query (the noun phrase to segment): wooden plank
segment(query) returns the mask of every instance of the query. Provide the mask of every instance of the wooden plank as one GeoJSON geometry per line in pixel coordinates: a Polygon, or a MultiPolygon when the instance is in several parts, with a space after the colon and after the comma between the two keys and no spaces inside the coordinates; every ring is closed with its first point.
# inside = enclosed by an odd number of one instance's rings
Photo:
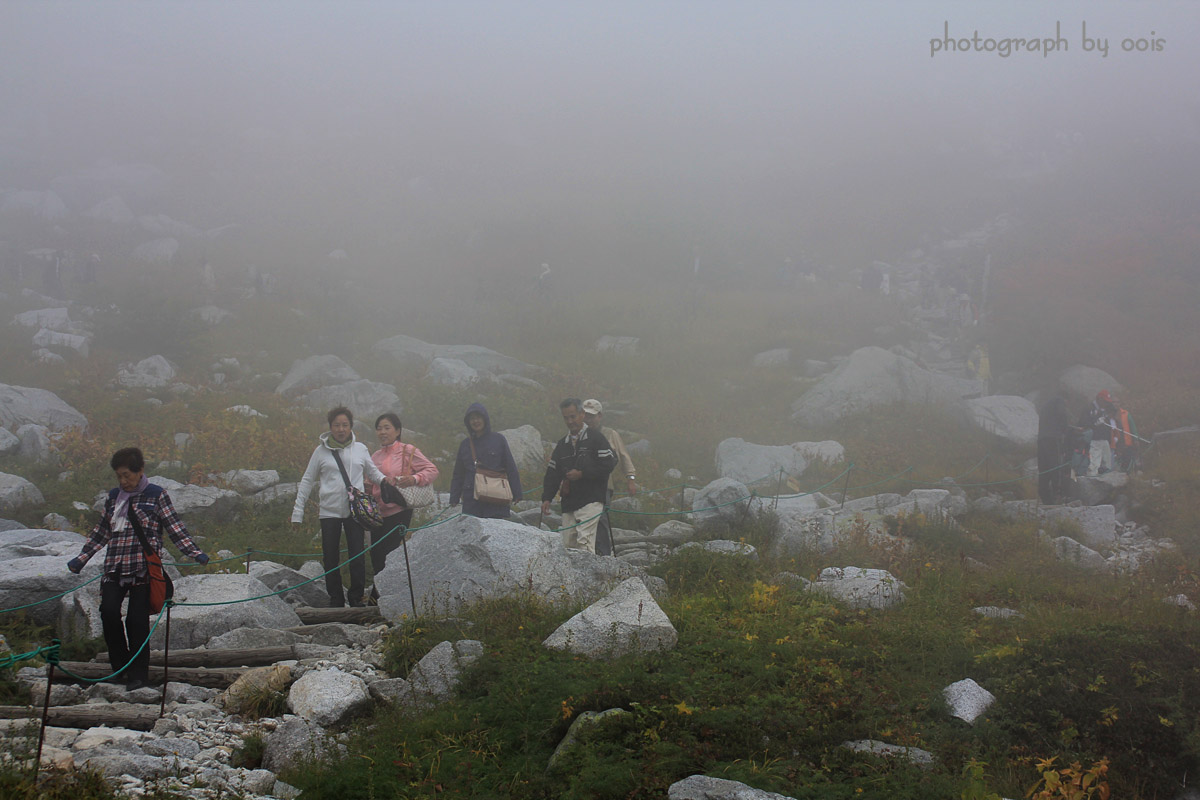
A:
{"type": "MultiPolygon", "coordinates": [[[[108,703],[50,707],[49,712],[49,725],[58,727],[89,728],[102,725],[146,731],[151,730],[159,716],[157,703],[150,705],[127,703],[108,703]]],[[[41,710],[28,706],[0,706],[0,719],[17,719],[28,718],[35,724],[40,724],[41,710]]]]}
{"type": "Polygon", "coordinates": [[[324,608],[298,607],[294,609],[304,624],[318,624],[336,622],[355,624],[371,624],[381,622],[383,619],[377,606],[366,606],[362,607],[324,608]]]}
{"type": "MultiPolygon", "coordinates": [[[[172,682],[186,683],[208,688],[225,689],[248,670],[244,668],[220,668],[214,669],[179,667],[172,665],[170,669],[170,678],[172,682]]],[[[108,676],[112,670],[111,664],[95,662],[61,662],[60,667],[88,679],[99,679],[108,676]]],[[[164,675],[163,667],[151,666],[148,671],[151,683],[161,683],[164,675]]],[[[63,671],[56,671],[55,676],[56,681],[71,683],[78,682],[63,671]]]]}
{"type": "MultiPolygon", "coordinates": [[[[236,649],[183,649],[170,651],[170,666],[173,675],[176,668],[202,667],[213,668],[262,666],[296,658],[294,647],[289,645],[258,648],[236,649]]],[[[150,664],[160,667],[164,662],[164,651],[151,651],[150,664]]],[[[107,664],[109,660],[108,653],[104,652],[97,655],[95,660],[107,664]]]]}

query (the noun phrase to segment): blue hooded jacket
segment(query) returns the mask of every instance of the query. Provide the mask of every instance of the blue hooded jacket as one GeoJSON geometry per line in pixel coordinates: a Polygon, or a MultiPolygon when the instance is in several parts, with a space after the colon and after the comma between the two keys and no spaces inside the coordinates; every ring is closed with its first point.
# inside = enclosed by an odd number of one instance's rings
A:
{"type": "Polygon", "coordinates": [[[519,473],[507,441],[501,434],[492,431],[488,412],[481,403],[472,403],[464,414],[464,424],[467,428],[468,437],[461,442],[456,459],[450,487],[450,505],[457,505],[461,500],[463,513],[476,517],[491,518],[508,518],[510,507],[476,501],[474,497],[475,465],[471,450],[472,434],[467,420],[472,413],[482,414],[485,423],[483,432],[474,440],[475,452],[481,467],[507,473],[514,499],[519,499],[522,493],[519,473]]]}

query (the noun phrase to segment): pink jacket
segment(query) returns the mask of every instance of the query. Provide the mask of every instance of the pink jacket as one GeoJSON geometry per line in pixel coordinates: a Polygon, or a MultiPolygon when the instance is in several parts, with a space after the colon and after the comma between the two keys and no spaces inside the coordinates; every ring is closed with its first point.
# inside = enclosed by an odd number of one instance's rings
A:
{"type": "MultiPolygon", "coordinates": [[[[391,478],[398,478],[407,474],[412,476],[418,485],[430,485],[438,477],[439,471],[436,465],[428,459],[413,445],[398,441],[373,453],[371,458],[385,476],[391,478]]],[[[372,485],[372,493],[380,505],[380,511],[385,517],[406,510],[401,506],[382,502],[380,487],[372,485]]]]}

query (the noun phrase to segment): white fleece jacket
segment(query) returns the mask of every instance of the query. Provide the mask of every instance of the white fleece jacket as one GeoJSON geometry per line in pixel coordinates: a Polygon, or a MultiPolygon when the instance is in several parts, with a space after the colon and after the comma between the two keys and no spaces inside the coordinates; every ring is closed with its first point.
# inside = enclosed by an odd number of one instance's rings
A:
{"type": "MultiPolygon", "coordinates": [[[[303,522],[305,505],[314,487],[318,490],[319,518],[348,518],[350,513],[345,484],[332,451],[328,446],[329,431],[320,435],[321,443],[314,451],[299,484],[291,522],[303,522]]],[[[351,433],[352,441],[339,451],[351,484],[360,490],[364,489],[364,475],[377,484],[384,482],[384,475],[374,463],[366,446],[355,439],[351,433]]]]}

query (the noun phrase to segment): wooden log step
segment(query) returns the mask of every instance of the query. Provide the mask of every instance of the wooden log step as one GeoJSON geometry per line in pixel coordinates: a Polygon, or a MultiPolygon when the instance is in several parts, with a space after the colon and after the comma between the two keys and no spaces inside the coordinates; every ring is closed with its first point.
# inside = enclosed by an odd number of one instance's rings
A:
{"type": "MultiPolygon", "coordinates": [[[[110,703],[90,705],[58,706],[49,708],[48,722],[51,726],[77,728],[89,728],[102,725],[145,731],[151,730],[159,716],[158,704],[150,705],[127,703],[110,703]]],[[[29,718],[34,724],[40,724],[42,710],[27,706],[0,706],[0,719],[16,719],[29,718]]]]}
{"type": "Polygon", "coordinates": [[[324,608],[300,607],[294,609],[304,624],[318,624],[334,622],[339,622],[353,624],[374,624],[383,620],[377,606],[366,606],[362,607],[324,608]]]}
{"type": "MultiPolygon", "coordinates": [[[[248,667],[270,665],[278,662],[297,658],[294,647],[289,645],[258,648],[236,649],[187,649],[173,650],[169,652],[172,677],[176,668],[201,668],[248,667]]],[[[150,664],[157,666],[164,665],[164,651],[155,650],[150,653],[150,664]]],[[[97,655],[95,660],[107,664],[109,660],[108,653],[104,652],[97,655]]]]}
{"type": "MultiPolygon", "coordinates": [[[[249,669],[245,668],[218,668],[214,669],[178,667],[171,665],[169,675],[172,682],[186,683],[207,688],[225,689],[249,669]]],[[[64,662],[59,663],[61,667],[87,679],[101,679],[113,672],[110,664],[97,662],[64,662]]],[[[164,669],[160,666],[150,666],[149,671],[150,682],[161,685],[164,675],[164,669]]],[[[79,682],[61,670],[55,670],[55,680],[67,683],[79,682]]]]}

